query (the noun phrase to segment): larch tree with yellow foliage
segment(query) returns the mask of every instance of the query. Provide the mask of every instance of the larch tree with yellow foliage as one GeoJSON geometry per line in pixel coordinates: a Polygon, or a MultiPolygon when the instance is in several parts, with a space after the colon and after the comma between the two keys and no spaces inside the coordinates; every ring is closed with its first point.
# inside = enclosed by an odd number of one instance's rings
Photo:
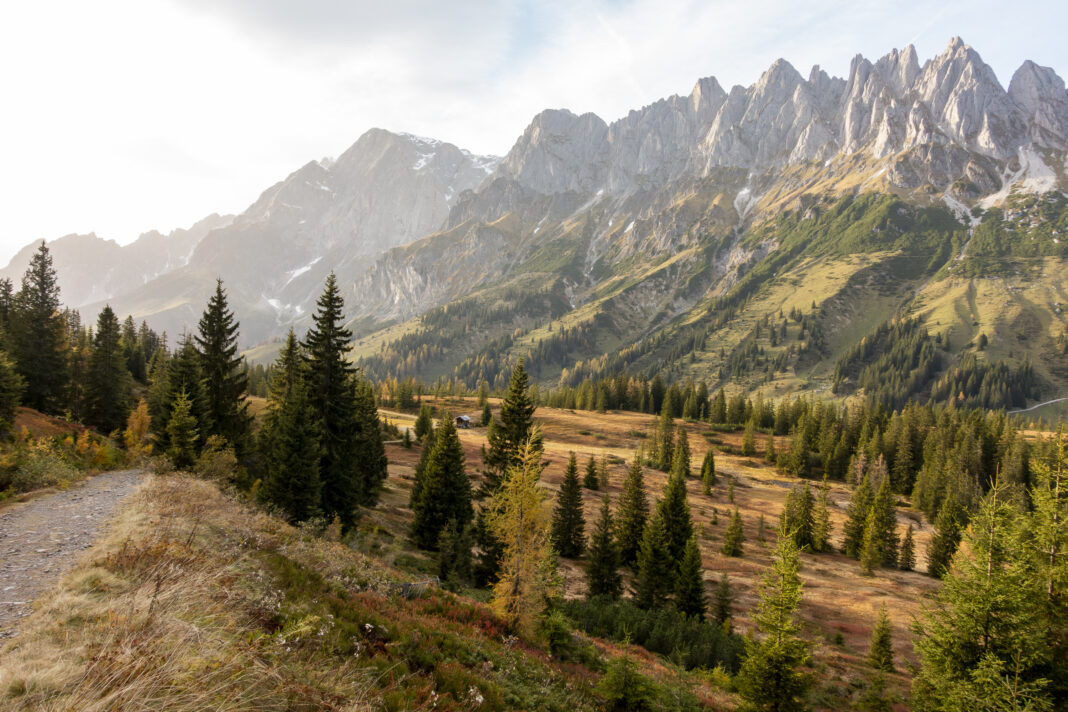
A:
{"type": "Polygon", "coordinates": [[[535,637],[539,618],[556,587],[555,565],[550,536],[552,516],[545,489],[540,486],[542,448],[540,434],[536,426],[526,442],[521,446],[517,463],[509,467],[499,489],[487,505],[488,523],[494,535],[503,545],[499,577],[493,588],[492,607],[510,627],[527,637],[535,637]]]}

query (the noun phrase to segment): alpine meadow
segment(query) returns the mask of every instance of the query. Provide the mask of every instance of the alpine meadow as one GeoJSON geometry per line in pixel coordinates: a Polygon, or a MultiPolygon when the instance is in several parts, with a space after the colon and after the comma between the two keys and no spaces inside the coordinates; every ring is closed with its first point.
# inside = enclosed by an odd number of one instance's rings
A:
{"type": "MultiPolygon", "coordinates": [[[[241,214],[214,214],[168,234],[152,231],[124,244],[85,233],[29,242],[0,271],[0,710],[172,711],[641,710],[1040,712],[1068,710],[1068,172],[1068,90],[1055,69],[1024,60],[1005,87],[978,52],[957,36],[927,60],[911,44],[872,61],[857,53],[843,77],[777,60],[750,85],[725,88],[712,76],[612,121],[559,108],[538,112],[503,156],[483,155],[437,139],[371,127],[338,157],[311,161],[271,185],[241,214]]],[[[204,37],[233,25],[244,40],[295,53],[284,71],[307,80],[306,103],[324,90],[309,68],[322,60],[375,72],[336,84],[381,104],[395,78],[387,56],[437,42],[439,10],[402,8],[388,30],[368,8],[175,4],[166,12],[191,13],[204,37]],[[295,36],[322,54],[300,54],[295,36]]],[[[437,88],[442,122],[500,78],[501,117],[543,88],[524,53],[538,54],[552,9],[521,6],[520,36],[500,40],[494,73],[437,88]]],[[[230,177],[223,158],[204,164],[145,148],[151,159],[230,177]]],[[[596,5],[604,32],[644,2],[596,5]]],[[[320,144],[281,133],[260,151],[320,144]]],[[[598,76],[592,43],[588,61],[560,86],[598,76]]],[[[611,70],[639,85],[651,75],[624,62],[611,70]]],[[[237,111],[237,97],[198,110],[237,111]]],[[[616,84],[590,85],[591,104],[616,84]]],[[[814,44],[782,41],[806,57],[814,44]]]]}

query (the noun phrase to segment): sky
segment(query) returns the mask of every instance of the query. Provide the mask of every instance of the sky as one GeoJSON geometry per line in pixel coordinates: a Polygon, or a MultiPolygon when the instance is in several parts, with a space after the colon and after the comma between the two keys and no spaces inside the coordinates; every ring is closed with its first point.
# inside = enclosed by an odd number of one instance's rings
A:
{"type": "Polygon", "coordinates": [[[715,76],[724,87],[752,84],[776,58],[785,58],[805,75],[814,63],[841,77],[857,53],[873,58],[913,43],[922,61],[939,53],[956,34],[977,50],[1005,85],[1025,58],[1068,74],[1068,2],[806,0],[523,0],[430,2],[399,0],[11,0],[0,11],[0,263],[30,241],[88,232],[126,244],[146,230],[182,228],[211,213],[241,213],[263,190],[309,161],[340,154],[369,128],[378,127],[442,139],[477,153],[504,155],[535,114],[546,107],[594,112],[609,121],[667,95],[689,93],[698,77],[715,76]]]}

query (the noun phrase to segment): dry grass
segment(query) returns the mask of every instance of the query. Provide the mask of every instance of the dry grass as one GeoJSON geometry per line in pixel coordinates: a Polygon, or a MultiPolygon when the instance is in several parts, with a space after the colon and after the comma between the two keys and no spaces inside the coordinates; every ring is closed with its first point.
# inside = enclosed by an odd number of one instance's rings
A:
{"type": "MultiPolygon", "coordinates": [[[[24,623],[21,634],[3,648],[0,665],[0,707],[6,710],[251,710],[294,709],[290,702],[300,699],[302,707],[322,709],[363,709],[362,705],[335,706],[329,700],[362,700],[370,684],[366,674],[341,668],[318,671],[295,662],[278,665],[279,638],[265,633],[257,618],[269,614],[272,604],[270,586],[249,588],[246,574],[254,570],[259,552],[273,549],[322,568],[328,574],[356,585],[351,556],[335,556],[340,545],[301,537],[295,530],[226,498],[212,484],[183,477],[153,477],[136,493],[108,534],[24,623]]],[[[385,580],[370,564],[358,573],[363,585],[385,580]]]]}

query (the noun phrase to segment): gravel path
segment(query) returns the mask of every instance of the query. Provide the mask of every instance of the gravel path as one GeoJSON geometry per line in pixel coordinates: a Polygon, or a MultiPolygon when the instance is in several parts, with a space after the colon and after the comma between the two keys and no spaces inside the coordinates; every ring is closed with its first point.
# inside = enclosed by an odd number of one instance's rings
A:
{"type": "Polygon", "coordinates": [[[63,572],[72,566],[79,552],[90,547],[122,499],[132,492],[140,482],[144,470],[124,470],[98,475],[71,489],[40,497],[0,511],[0,638],[13,636],[15,620],[30,613],[32,600],[53,586],[63,572]]]}

